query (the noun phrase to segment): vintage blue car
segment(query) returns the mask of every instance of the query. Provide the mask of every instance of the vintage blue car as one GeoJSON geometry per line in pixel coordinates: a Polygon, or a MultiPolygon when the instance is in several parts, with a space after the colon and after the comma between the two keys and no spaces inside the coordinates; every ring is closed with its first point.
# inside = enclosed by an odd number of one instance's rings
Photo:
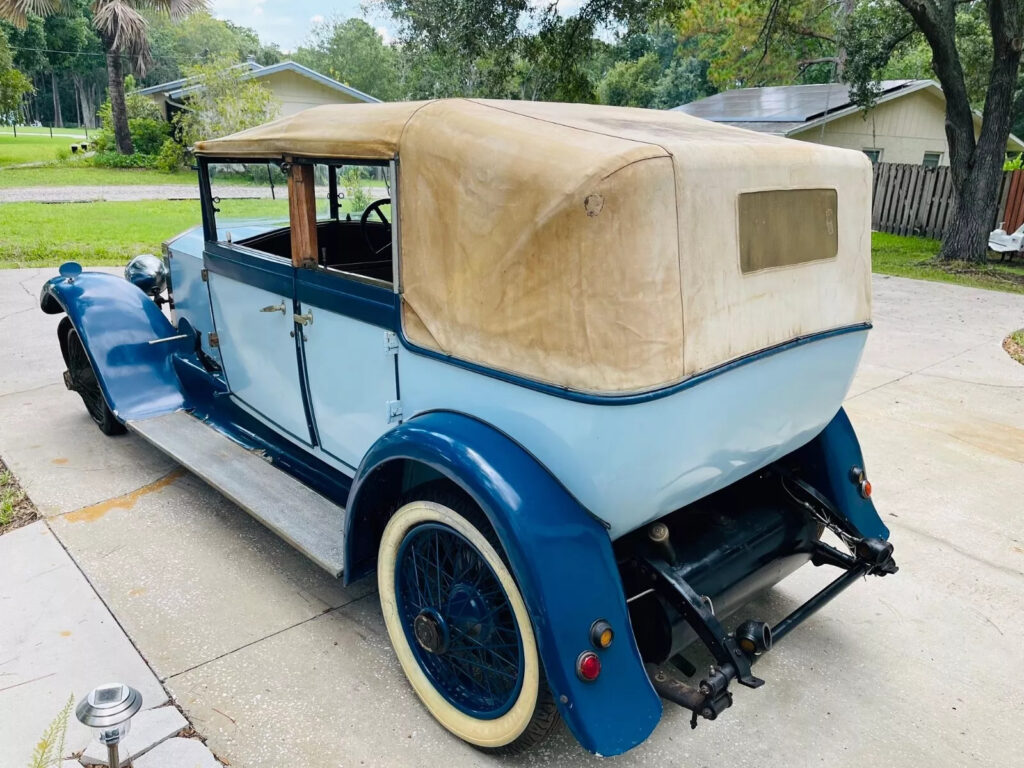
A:
{"type": "Polygon", "coordinates": [[[666,699],[712,721],[733,703],[729,685],[761,686],[752,666],[782,637],[863,575],[896,572],[887,530],[876,512],[856,435],[841,407],[870,329],[870,164],[862,154],[714,125],[682,114],[595,106],[460,100],[320,107],[196,147],[203,225],[167,242],[163,259],[142,255],[127,266],[126,280],[67,264],[42,289],[42,310],[66,315],[58,326],[66,379],[104,433],[135,432],[214,486],[325,569],[348,582],[376,574],[384,621],[401,666],[422,703],[447,730],[481,749],[512,754],[539,742],[561,717],[585,749],[608,756],[642,743],[658,722],[666,699]],[[839,568],[838,578],[774,627],[741,611],[752,598],[807,562],[839,568]],[[694,649],[714,660],[706,674],[696,674],[694,649]]]}

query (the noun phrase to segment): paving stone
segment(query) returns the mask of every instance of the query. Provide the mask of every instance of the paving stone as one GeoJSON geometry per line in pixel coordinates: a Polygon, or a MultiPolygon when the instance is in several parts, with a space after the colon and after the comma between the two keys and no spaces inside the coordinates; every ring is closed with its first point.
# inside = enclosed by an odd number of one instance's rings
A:
{"type": "MultiPolygon", "coordinates": [[[[129,734],[122,743],[119,751],[120,759],[119,765],[126,765],[130,759],[139,757],[186,727],[189,723],[174,706],[168,706],[141,712],[133,719],[129,734]]],[[[93,739],[80,760],[85,765],[108,765],[107,747],[93,739]]]]}
{"type": "Polygon", "coordinates": [[[196,739],[173,738],[164,742],[143,756],[134,761],[134,768],[222,768],[221,764],[204,744],[196,739]]]}
{"type": "MultiPolygon", "coordinates": [[[[41,520],[0,536],[0,767],[9,768],[27,765],[38,739],[72,695],[76,703],[95,686],[109,680],[123,681],[142,692],[144,706],[157,707],[167,701],[166,693],[65,550],[41,520]]],[[[94,736],[90,730],[79,723],[72,712],[68,722],[65,755],[84,748],[94,736]]]]}

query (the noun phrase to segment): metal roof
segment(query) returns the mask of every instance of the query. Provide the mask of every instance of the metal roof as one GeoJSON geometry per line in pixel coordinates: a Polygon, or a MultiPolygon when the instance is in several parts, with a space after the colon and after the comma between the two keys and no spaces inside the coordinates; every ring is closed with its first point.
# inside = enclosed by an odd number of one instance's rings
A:
{"type": "MultiPolygon", "coordinates": [[[[730,90],[693,102],[679,106],[673,109],[701,118],[722,123],[794,123],[788,130],[804,122],[851,106],[849,86],[842,83],[788,86],[776,86],[730,90]]],[[[879,83],[883,95],[889,95],[922,81],[906,80],[889,80],[879,83]]],[[[774,133],[784,131],[768,130],[774,133]]]]}
{"type": "MultiPolygon", "coordinates": [[[[235,66],[249,68],[248,77],[260,79],[284,71],[290,71],[315,81],[322,85],[346,94],[360,101],[372,103],[380,100],[359,90],[343,84],[296,62],[289,60],[274,65],[262,66],[254,62],[246,62],[235,66]]],[[[162,93],[170,100],[177,101],[202,87],[202,84],[188,78],[183,78],[137,90],[136,93],[147,95],[162,93]]]]}

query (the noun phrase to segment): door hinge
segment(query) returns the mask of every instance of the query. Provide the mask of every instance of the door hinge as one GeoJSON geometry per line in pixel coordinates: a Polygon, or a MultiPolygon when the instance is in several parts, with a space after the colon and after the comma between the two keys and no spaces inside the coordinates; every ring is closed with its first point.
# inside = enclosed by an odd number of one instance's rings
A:
{"type": "Polygon", "coordinates": [[[208,277],[209,273],[207,268],[202,268],[201,271],[201,278],[202,282],[208,282],[208,277]]]}
{"type": "Polygon", "coordinates": [[[211,348],[219,348],[219,338],[217,332],[210,332],[208,335],[208,343],[211,348]]]}
{"type": "Polygon", "coordinates": [[[313,322],[313,314],[310,309],[306,314],[293,314],[293,322],[302,326],[311,325],[313,322]]]}
{"type": "Polygon", "coordinates": [[[401,400],[392,400],[386,402],[387,416],[387,423],[390,424],[400,422],[403,417],[403,412],[401,400]]]}
{"type": "Polygon", "coordinates": [[[398,338],[396,333],[392,331],[385,331],[385,350],[386,354],[397,354],[399,347],[398,338]]]}

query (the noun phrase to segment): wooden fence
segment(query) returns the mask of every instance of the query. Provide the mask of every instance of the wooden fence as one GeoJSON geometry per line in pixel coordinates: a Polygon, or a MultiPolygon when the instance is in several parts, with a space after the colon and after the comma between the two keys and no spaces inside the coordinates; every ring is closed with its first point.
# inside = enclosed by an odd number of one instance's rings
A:
{"type": "MultiPolygon", "coordinates": [[[[875,165],[873,182],[872,229],[902,235],[916,235],[940,239],[950,223],[955,210],[951,172],[948,166],[929,168],[919,165],[880,163],[875,165]]],[[[1024,223],[1024,171],[1004,172],[1000,185],[997,210],[992,225],[993,229],[1005,221],[1007,231],[1012,231],[1024,223]]]]}

